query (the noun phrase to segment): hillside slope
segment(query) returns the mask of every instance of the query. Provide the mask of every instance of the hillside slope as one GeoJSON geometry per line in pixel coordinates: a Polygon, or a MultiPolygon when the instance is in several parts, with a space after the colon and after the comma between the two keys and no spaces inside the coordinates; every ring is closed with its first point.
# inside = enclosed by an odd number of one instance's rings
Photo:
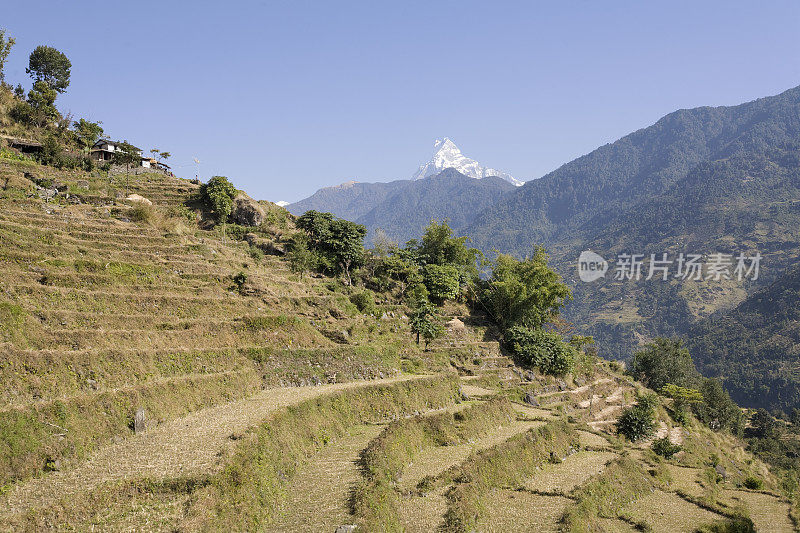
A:
{"type": "Polygon", "coordinates": [[[267,206],[267,223],[259,228],[228,227],[226,232],[198,230],[197,212],[185,207],[199,187],[191,182],[156,174],[111,177],[74,171],[60,171],[27,161],[1,160],[0,170],[0,262],[6,275],[0,282],[0,342],[5,355],[0,368],[0,402],[0,484],[29,476],[72,458],[82,457],[107,439],[131,432],[135,411],[143,408],[152,424],[168,420],[197,409],[249,396],[265,385],[311,384],[369,378],[399,373],[403,358],[418,358],[394,301],[380,301],[380,311],[392,314],[379,323],[359,313],[344,286],[291,273],[286,259],[262,251],[280,251],[293,231],[290,217],[282,208],[267,206]],[[155,206],[147,208],[118,199],[126,191],[149,198],[155,206]],[[242,239],[243,229],[255,233],[255,246],[242,239]]]}
{"type": "Polygon", "coordinates": [[[356,220],[371,230],[383,229],[390,238],[400,243],[423,234],[425,228],[432,219],[443,220],[447,219],[454,230],[459,231],[470,223],[478,212],[498,201],[507,193],[515,189],[514,185],[498,177],[486,177],[479,180],[461,174],[453,169],[446,169],[437,175],[414,181],[390,194],[382,202],[356,220]]]}
{"type": "MultiPolygon", "coordinates": [[[[575,299],[564,313],[583,332],[594,336],[604,353],[618,358],[628,358],[639,345],[657,336],[688,335],[694,323],[733,309],[749,295],[780,277],[800,257],[800,241],[796,230],[800,221],[800,87],[738,106],[682,110],[668,115],[650,127],[638,131],[567,164],[543,178],[528,183],[478,215],[466,231],[483,250],[493,248],[522,255],[531,253],[532,245],[545,244],[556,268],[573,286],[575,299]],[[662,256],[666,252],[673,263],[680,254],[701,254],[706,263],[714,253],[762,255],[759,279],[677,280],[675,263],[668,281],[646,280],[650,255],[662,256]],[[590,283],[579,282],[576,262],[582,250],[593,250],[611,263],[604,279],[590,283]],[[642,280],[616,280],[614,260],[624,253],[644,256],[642,280]]],[[[757,389],[738,386],[737,398],[747,405],[762,405],[757,389]]],[[[774,374],[766,360],[747,358],[755,377],[774,374]]],[[[741,348],[741,342],[721,336],[716,341],[730,344],[720,350],[732,353],[741,348]]],[[[708,371],[722,366],[705,358],[722,352],[704,351],[705,367],[708,371]]],[[[785,383],[792,390],[795,378],[787,374],[785,383]]]]}
{"type": "Polygon", "coordinates": [[[700,163],[728,158],[747,152],[779,147],[786,143],[796,143],[800,137],[800,86],[777,95],[730,107],[704,107],[673,112],[649,127],[637,131],[571,162],[539,179],[528,182],[506,198],[482,212],[468,230],[476,242],[485,248],[496,247],[504,251],[525,254],[535,243],[550,247],[561,242],[582,239],[590,230],[601,230],[607,221],[618,213],[633,210],[638,203],[658,197],[700,163]]]}
{"type": "Polygon", "coordinates": [[[286,206],[287,210],[298,216],[309,210],[314,210],[322,212],[330,212],[341,218],[354,221],[361,217],[380,204],[391,194],[406,187],[410,183],[408,179],[389,182],[366,183],[350,181],[337,186],[322,188],[309,197],[300,201],[286,206]]]}
{"type": "Polygon", "coordinates": [[[705,374],[720,376],[734,399],[744,405],[753,407],[778,408],[788,412],[800,404],[800,369],[797,364],[800,354],[800,266],[796,265],[772,284],[754,293],[729,313],[709,318],[693,328],[687,338],[698,366],[705,374]]]}

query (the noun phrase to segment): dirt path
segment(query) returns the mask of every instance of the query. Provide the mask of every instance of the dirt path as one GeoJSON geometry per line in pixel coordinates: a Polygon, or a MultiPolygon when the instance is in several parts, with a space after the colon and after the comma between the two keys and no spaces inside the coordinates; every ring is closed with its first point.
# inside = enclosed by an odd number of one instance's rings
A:
{"type": "Polygon", "coordinates": [[[219,466],[220,453],[236,444],[230,437],[241,433],[265,420],[275,410],[313,398],[338,391],[377,384],[388,384],[424,376],[402,376],[386,379],[333,384],[314,387],[296,387],[268,389],[243,400],[201,410],[181,418],[160,425],[145,432],[100,448],[85,461],[72,468],[47,474],[15,485],[0,501],[0,515],[21,513],[31,508],[45,506],[70,495],[92,490],[105,481],[147,477],[155,480],[210,472],[219,466]]]}
{"type": "Polygon", "coordinates": [[[349,511],[349,501],[352,490],[360,476],[357,463],[361,451],[366,447],[370,440],[376,437],[385,426],[377,425],[355,427],[349,434],[326,447],[295,475],[286,491],[288,496],[281,509],[281,516],[270,530],[275,531],[297,532],[318,531],[335,531],[338,526],[352,524],[356,521],[349,511]]]}

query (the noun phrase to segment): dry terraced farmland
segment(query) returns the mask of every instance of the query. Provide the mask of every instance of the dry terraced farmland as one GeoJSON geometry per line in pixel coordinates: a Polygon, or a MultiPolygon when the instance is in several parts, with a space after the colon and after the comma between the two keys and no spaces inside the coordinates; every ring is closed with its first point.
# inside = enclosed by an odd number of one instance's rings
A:
{"type": "Polygon", "coordinates": [[[685,531],[747,513],[761,531],[792,531],[789,504],[779,496],[766,468],[733,443],[694,423],[678,428],[663,409],[658,411],[662,432],[684,442],[683,451],[667,462],[651,453],[646,442],[633,446],[614,435],[614,420],[640,387],[602,361],[584,375],[561,380],[518,369],[499,347],[485,318],[454,303],[446,312],[467,322],[466,330],[437,340],[426,353],[412,342],[404,307],[390,294],[381,295],[375,313],[361,313],[350,298],[354,290],[331,278],[293,273],[281,253],[293,229],[292,219],[279,207],[265,204],[267,223],[255,230],[275,253],[258,252],[230,227],[227,233],[203,225],[191,207],[197,184],[157,175],[118,178],[57,171],[28,162],[0,160],[0,177],[8,184],[0,193],[0,381],[0,530],[206,531],[211,530],[331,531],[354,525],[357,531],[685,531]],[[45,202],[25,173],[62,182],[69,194],[45,202]],[[155,211],[146,217],[119,197],[127,189],[152,200],[155,211]],[[744,490],[742,480],[751,473],[765,479],[764,491],[744,490]],[[144,412],[144,430],[136,432],[135,413],[144,412]],[[725,476],[711,475],[715,464],[725,466],[725,476]],[[245,272],[247,281],[238,287],[233,278],[245,272]]]}

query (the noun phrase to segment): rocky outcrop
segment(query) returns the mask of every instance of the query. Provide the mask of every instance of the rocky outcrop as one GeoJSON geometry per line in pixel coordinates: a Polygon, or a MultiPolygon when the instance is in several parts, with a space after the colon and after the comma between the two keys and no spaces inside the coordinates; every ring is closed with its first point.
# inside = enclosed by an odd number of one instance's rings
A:
{"type": "Polygon", "coordinates": [[[149,206],[152,205],[152,201],[138,194],[134,193],[125,198],[126,201],[140,204],[149,206]]]}
{"type": "Polygon", "coordinates": [[[246,226],[258,226],[265,220],[265,213],[262,207],[256,201],[249,197],[243,194],[238,196],[234,199],[234,204],[231,216],[236,223],[246,226]]]}

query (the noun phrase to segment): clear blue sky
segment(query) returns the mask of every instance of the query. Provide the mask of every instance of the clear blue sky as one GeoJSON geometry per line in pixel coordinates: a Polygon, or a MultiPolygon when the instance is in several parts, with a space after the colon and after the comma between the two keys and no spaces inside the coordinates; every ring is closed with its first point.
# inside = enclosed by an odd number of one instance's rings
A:
{"type": "Polygon", "coordinates": [[[200,176],[227,175],[239,187],[260,199],[297,201],[321,187],[349,180],[380,181],[408,178],[431,154],[436,137],[450,136],[466,155],[523,179],[534,179],[570,160],[641,127],[678,108],[734,104],[777,93],[800,84],[800,1],[651,2],[580,1],[570,2],[367,2],[237,1],[104,2],[27,0],[6,5],[0,23],[18,40],[6,70],[8,82],[31,85],[24,71],[31,49],[45,43],[64,51],[73,63],[72,82],[58,107],[77,116],[102,121],[109,135],[148,148],[171,150],[179,175],[193,177],[192,157],[201,159],[200,176]]]}

